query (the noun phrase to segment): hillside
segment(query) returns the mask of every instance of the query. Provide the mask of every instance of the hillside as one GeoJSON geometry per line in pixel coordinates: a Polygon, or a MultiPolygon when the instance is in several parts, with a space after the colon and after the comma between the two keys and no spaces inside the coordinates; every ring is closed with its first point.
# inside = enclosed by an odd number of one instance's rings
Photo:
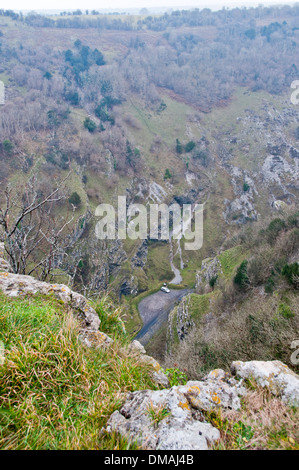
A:
{"type": "MultiPolygon", "coordinates": [[[[255,227],[245,229],[239,237],[231,241],[231,247],[218,253],[216,257],[203,260],[201,268],[197,273],[196,291],[185,297],[169,316],[167,331],[164,332],[164,344],[167,344],[166,365],[176,362],[180,368],[185,369],[189,377],[197,377],[208,372],[213,367],[227,368],[236,356],[244,361],[255,360],[258,356],[260,360],[281,360],[298,373],[298,366],[292,355],[293,343],[299,334],[298,313],[298,250],[299,246],[298,213],[281,212],[278,217],[273,220],[264,228],[259,230],[255,227]]],[[[153,338],[151,344],[147,349],[161,359],[165,357],[166,348],[160,346],[163,341],[153,338]]]]}
{"type": "Polygon", "coordinates": [[[298,363],[299,314],[298,305],[299,221],[298,28],[299,6],[272,7],[174,10],[159,14],[105,14],[87,10],[52,14],[20,13],[0,8],[0,447],[7,449],[164,449],[273,449],[298,449],[298,363]],[[202,204],[203,224],[203,247],[187,250],[188,230],[175,239],[175,213],[168,214],[172,204],[181,214],[188,205],[195,234],[200,235],[195,209],[202,204]],[[150,211],[166,207],[169,234],[163,239],[163,216],[151,224],[150,211]],[[101,239],[99,231],[112,206],[112,226],[101,239]],[[144,209],[147,232],[142,234],[139,215],[144,209]]]}
{"type": "MultiPolygon", "coordinates": [[[[191,255],[175,242],[173,248],[173,263],[181,272],[184,285],[194,286],[196,271],[203,259],[215,255],[226,239],[234,235],[242,225],[275,212],[275,200],[294,205],[298,197],[297,136],[298,110],[290,103],[291,83],[296,77],[295,51],[298,33],[294,25],[298,13],[296,8],[283,7],[245,11],[232,10],[223,24],[222,12],[196,14],[196,18],[187,12],[163,18],[164,26],[152,25],[149,19],[132,18],[131,27],[121,18],[107,18],[108,24],[102,24],[103,19],[92,16],[54,18],[48,20],[32,15],[22,19],[4,11],[0,17],[1,45],[1,62],[0,79],[5,83],[6,103],[1,108],[1,179],[3,188],[10,183],[21,195],[35,176],[32,190],[45,195],[71,172],[65,183],[65,198],[52,206],[51,219],[58,228],[70,220],[60,235],[59,248],[41,267],[46,270],[51,262],[51,279],[66,282],[85,293],[109,289],[124,300],[144,291],[148,291],[173,278],[169,245],[151,240],[144,242],[128,240],[99,241],[94,237],[95,209],[100,203],[112,203],[116,208],[118,195],[127,196],[127,203],[205,203],[204,247],[191,255]],[[242,59],[242,54],[254,54],[256,59],[242,59]],[[248,37],[249,25],[254,29],[254,37],[248,37]],[[75,215],[68,200],[75,201],[75,215]],[[259,56],[259,71],[253,71],[259,56]],[[285,21],[275,23],[275,15],[285,21]],[[215,81],[208,80],[208,72],[215,81]]],[[[46,247],[40,246],[32,252],[23,273],[27,274],[42,257],[46,247]]],[[[42,276],[40,266],[32,274],[42,276]]]]}

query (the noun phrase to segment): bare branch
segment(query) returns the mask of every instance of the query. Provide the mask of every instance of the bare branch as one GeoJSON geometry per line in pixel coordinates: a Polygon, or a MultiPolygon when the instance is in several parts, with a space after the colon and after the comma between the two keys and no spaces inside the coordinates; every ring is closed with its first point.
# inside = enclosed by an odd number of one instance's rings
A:
{"type": "Polygon", "coordinates": [[[30,178],[24,191],[20,198],[13,194],[12,187],[8,186],[4,191],[4,203],[0,211],[0,225],[3,229],[3,233],[5,244],[5,249],[9,256],[12,267],[15,273],[30,274],[35,273],[39,279],[44,280],[47,278],[57,263],[57,259],[65,257],[69,238],[65,235],[74,220],[76,207],[72,207],[71,215],[66,219],[56,220],[52,214],[55,203],[66,198],[66,193],[60,194],[65,182],[69,177],[70,172],[63,180],[59,182],[53,190],[49,191],[47,195],[40,198],[40,190],[38,189],[37,178],[34,176],[30,178]],[[18,208],[19,213],[14,220],[12,226],[9,217],[18,208]]]}

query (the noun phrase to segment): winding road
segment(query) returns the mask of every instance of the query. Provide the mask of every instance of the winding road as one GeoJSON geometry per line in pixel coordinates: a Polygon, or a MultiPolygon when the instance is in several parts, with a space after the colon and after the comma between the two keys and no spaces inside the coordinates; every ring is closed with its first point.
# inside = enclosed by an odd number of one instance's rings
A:
{"type": "Polygon", "coordinates": [[[136,338],[141,344],[146,345],[154,334],[160,329],[167,320],[170,312],[179,301],[185,296],[193,290],[189,289],[181,289],[177,290],[171,289],[169,293],[166,293],[159,291],[147,297],[140,301],[138,308],[143,324],[142,328],[137,335],[136,338]]]}

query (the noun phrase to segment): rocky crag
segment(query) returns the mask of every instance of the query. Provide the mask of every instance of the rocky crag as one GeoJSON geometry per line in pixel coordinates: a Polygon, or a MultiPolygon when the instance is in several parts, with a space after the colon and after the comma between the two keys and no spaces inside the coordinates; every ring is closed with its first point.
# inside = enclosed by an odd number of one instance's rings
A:
{"type": "Polygon", "coordinates": [[[220,439],[220,431],[207,421],[207,413],[217,410],[241,410],[241,400],[250,391],[246,385],[246,379],[254,379],[259,386],[266,388],[285,403],[295,407],[299,407],[299,376],[294,373],[285,365],[279,361],[268,362],[256,361],[250,362],[232,362],[230,374],[220,369],[211,371],[202,381],[190,381],[185,385],[157,391],[148,390],[135,392],[128,395],[125,403],[120,410],[113,413],[108,422],[106,432],[117,432],[133,441],[137,441],[140,446],[147,449],[170,450],[207,450],[220,439]]]}

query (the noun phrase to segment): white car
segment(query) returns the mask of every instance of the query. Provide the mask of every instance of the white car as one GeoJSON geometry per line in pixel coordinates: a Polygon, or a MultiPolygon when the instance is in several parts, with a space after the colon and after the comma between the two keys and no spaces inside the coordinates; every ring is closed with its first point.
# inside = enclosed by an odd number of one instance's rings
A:
{"type": "Polygon", "coordinates": [[[170,293],[170,291],[166,286],[162,286],[164,287],[161,287],[161,291],[162,291],[166,293],[170,293]]]}

